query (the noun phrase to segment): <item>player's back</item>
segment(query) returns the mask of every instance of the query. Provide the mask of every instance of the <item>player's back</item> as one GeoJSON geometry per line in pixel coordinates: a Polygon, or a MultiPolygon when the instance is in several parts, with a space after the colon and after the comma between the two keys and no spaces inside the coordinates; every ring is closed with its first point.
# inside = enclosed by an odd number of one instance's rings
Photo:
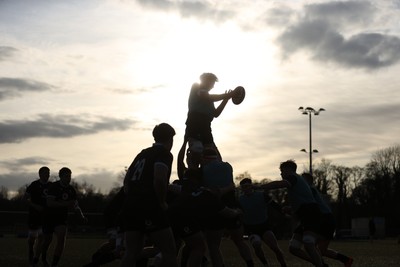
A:
{"type": "Polygon", "coordinates": [[[172,154],[163,146],[155,143],[152,147],[147,148],[143,150],[137,155],[132,163],[129,168],[124,180],[124,185],[126,194],[128,198],[135,199],[145,199],[152,200],[156,197],[153,184],[154,180],[154,164],[164,164],[168,169],[168,177],[171,171],[172,158],[172,154]]]}

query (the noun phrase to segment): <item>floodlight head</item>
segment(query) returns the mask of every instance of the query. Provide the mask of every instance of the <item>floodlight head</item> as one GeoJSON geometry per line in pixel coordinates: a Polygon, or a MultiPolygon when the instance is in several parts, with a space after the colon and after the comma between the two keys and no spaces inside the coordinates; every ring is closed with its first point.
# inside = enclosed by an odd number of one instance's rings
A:
{"type": "Polygon", "coordinates": [[[298,109],[299,110],[303,110],[304,109],[301,105],[298,109]]]}
{"type": "Polygon", "coordinates": [[[315,150],[314,148],[313,153],[318,153],[319,152],[316,148],[315,150]]]}
{"type": "Polygon", "coordinates": [[[305,150],[304,148],[299,151],[303,152],[307,153],[306,149],[305,150]]]}
{"type": "Polygon", "coordinates": [[[314,111],[315,110],[311,107],[308,107],[304,110],[310,111],[314,111]]]}

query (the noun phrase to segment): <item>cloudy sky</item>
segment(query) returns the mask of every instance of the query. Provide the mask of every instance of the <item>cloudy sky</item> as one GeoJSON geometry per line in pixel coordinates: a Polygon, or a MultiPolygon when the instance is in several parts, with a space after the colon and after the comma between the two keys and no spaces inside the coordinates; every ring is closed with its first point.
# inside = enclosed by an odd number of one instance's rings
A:
{"type": "MultiPolygon", "coordinates": [[[[160,122],[169,122],[177,131],[173,153],[175,157],[183,140],[189,90],[202,72],[213,72],[220,78],[212,92],[220,93],[240,85],[246,88],[246,100],[239,106],[228,103],[221,116],[213,121],[214,137],[224,159],[232,164],[236,175],[248,171],[254,179],[279,178],[278,164],[283,160],[295,159],[301,171],[308,166],[308,155],[298,150],[308,147],[308,117],[297,110],[299,106],[327,109],[318,116],[312,116],[313,148],[320,152],[313,155],[316,163],[323,158],[344,166],[364,166],[370,159],[373,152],[399,143],[400,122],[400,0],[351,1],[255,0],[209,0],[68,0],[0,0],[0,184],[13,191],[36,178],[38,169],[43,165],[49,166],[54,177],[62,166],[70,167],[76,180],[90,182],[105,193],[116,183],[123,170],[140,150],[152,144],[151,129],[160,122]]],[[[176,178],[175,167],[172,179],[176,178]]]]}

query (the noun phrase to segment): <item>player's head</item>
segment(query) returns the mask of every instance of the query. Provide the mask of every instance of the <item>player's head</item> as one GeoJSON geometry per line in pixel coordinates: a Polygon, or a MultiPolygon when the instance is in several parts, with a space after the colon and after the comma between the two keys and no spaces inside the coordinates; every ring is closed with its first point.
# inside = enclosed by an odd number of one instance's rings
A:
{"type": "Polygon", "coordinates": [[[155,126],[152,133],[155,141],[157,143],[167,144],[170,145],[170,149],[172,148],[173,138],[174,134],[175,136],[175,131],[173,127],[166,123],[162,123],[155,126]]]}
{"type": "Polygon", "coordinates": [[[302,173],[302,176],[309,185],[312,185],[313,184],[313,180],[314,180],[312,175],[309,173],[302,173]]]}
{"type": "Polygon", "coordinates": [[[68,185],[70,183],[71,179],[72,172],[69,168],[65,167],[64,167],[59,170],[59,176],[60,180],[64,185],[68,185]]]}
{"type": "Polygon", "coordinates": [[[50,169],[46,166],[44,166],[40,168],[38,173],[39,175],[40,180],[43,182],[47,182],[49,180],[50,174],[50,169]]]}
{"type": "Polygon", "coordinates": [[[282,177],[286,175],[296,173],[297,167],[297,165],[294,160],[288,160],[284,162],[281,162],[280,165],[280,169],[282,177]]]}
{"type": "Polygon", "coordinates": [[[200,78],[201,84],[205,89],[209,90],[213,88],[215,84],[218,80],[217,76],[215,74],[211,73],[204,73],[200,75],[200,78]]]}
{"type": "Polygon", "coordinates": [[[245,178],[241,180],[240,183],[241,190],[246,194],[251,193],[253,188],[252,183],[252,182],[251,178],[245,178]]]}

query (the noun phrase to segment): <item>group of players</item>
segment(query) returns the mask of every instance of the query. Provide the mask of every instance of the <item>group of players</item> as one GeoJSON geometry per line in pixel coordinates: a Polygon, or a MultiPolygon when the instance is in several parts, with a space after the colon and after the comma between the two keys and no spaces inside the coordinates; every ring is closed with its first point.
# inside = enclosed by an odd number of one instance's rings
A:
{"type": "MultiPolygon", "coordinates": [[[[178,179],[170,183],[173,158],[171,151],[175,130],[167,122],[156,125],[152,132],[155,143],[150,147],[143,149],[135,158],[129,167],[120,191],[111,202],[105,212],[106,224],[110,234],[110,240],[93,255],[92,262],[84,266],[98,266],[121,257],[121,267],[147,266],[147,258],[154,258],[153,265],[170,267],[179,266],[199,267],[209,260],[214,267],[224,267],[224,258],[220,249],[222,238],[226,233],[235,245],[246,266],[254,266],[251,250],[242,236],[248,235],[255,253],[264,266],[269,266],[262,249],[262,241],[270,247],[281,266],[287,266],[284,255],[279,247],[268,220],[268,206],[273,207],[295,218],[298,223],[289,245],[291,253],[319,267],[328,265],[322,260],[322,255],[341,261],[347,267],[352,265],[353,260],[345,255],[329,249],[328,245],[333,236],[334,224],[332,213],[312,184],[311,177],[306,175],[302,176],[296,173],[296,162],[289,160],[280,164],[282,180],[255,187],[250,178],[243,179],[240,183],[241,194],[238,196],[233,177],[233,167],[223,160],[214,142],[211,129],[211,121],[220,115],[227,103],[235,94],[231,89],[223,94],[215,95],[209,93],[218,79],[213,73],[205,73],[200,76],[200,83],[193,84],[189,98],[189,108],[184,141],[177,157],[177,169],[178,179]],[[269,197],[268,191],[278,188],[287,188],[290,207],[282,208],[269,197]],[[177,259],[178,251],[182,248],[180,265],[177,259]],[[216,109],[214,102],[222,101],[216,109]]],[[[34,251],[30,248],[30,261],[33,266],[37,265],[40,253],[45,267],[47,263],[46,254],[53,232],[58,239],[51,266],[57,266],[65,241],[67,211],[72,207],[85,219],[76,201],[76,193],[69,184],[72,172],[66,167],[59,172],[60,180],[47,186],[48,174],[42,176],[43,171],[39,171],[40,179],[29,186],[27,192],[31,202],[32,213],[39,211],[45,207],[43,226],[44,241],[34,251]],[[41,197],[42,205],[36,206],[33,191],[33,184],[47,192],[46,200],[41,197]]],[[[28,240],[31,247],[36,232],[31,231],[28,240]]]]}
{"type": "Polygon", "coordinates": [[[67,227],[68,211],[72,209],[78,214],[83,221],[87,220],[83,214],[78,204],[76,190],[70,185],[72,172],[69,168],[64,167],[59,170],[59,180],[55,182],[49,182],[50,170],[48,167],[44,166],[39,169],[39,179],[31,183],[26,189],[25,198],[30,202],[29,206],[28,225],[29,229],[28,236],[28,244],[29,262],[30,266],[37,266],[40,255],[43,266],[57,266],[64,248],[67,231],[67,227]],[[47,259],[47,252],[54,236],[56,237],[56,241],[53,258],[50,265],[47,259]]]}

